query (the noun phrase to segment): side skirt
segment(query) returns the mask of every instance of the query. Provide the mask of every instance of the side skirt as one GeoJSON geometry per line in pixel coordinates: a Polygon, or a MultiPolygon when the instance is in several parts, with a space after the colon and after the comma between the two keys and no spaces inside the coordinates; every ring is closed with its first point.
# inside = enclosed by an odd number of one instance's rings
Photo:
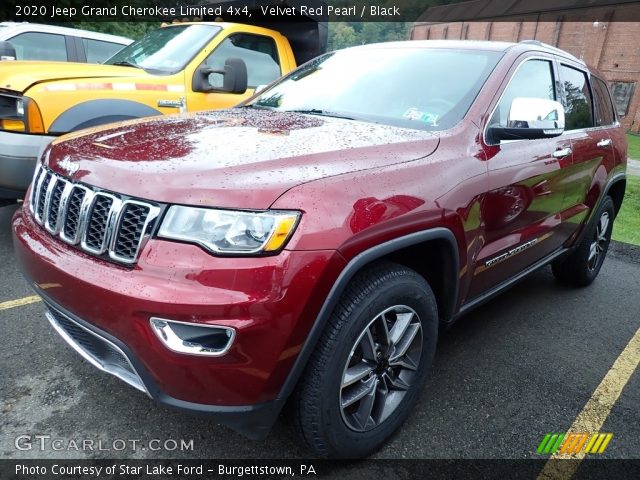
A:
{"type": "Polygon", "coordinates": [[[523,270],[517,274],[464,304],[453,318],[451,324],[455,321],[472,310],[492,299],[504,291],[510,288],[535,271],[547,265],[557,258],[570,251],[570,249],[564,248],[560,248],[523,270]]]}

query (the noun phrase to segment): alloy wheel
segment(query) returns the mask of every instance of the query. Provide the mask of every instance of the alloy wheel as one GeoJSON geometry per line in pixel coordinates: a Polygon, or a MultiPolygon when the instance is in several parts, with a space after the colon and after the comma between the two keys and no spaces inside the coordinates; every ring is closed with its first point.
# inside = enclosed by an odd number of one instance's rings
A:
{"type": "Polygon", "coordinates": [[[588,266],[591,271],[595,270],[598,267],[606,249],[608,241],[608,231],[610,220],[609,213],[605,211],[601,216],[596,227],[595,237],[590,246],[590,250],[588,258],[588,266]]]}
{"type": "Polygon", "coordinates": [[[422,325],[417,313],[410,307],[403,305],[397,305],[387,309],[375,316],[362,332],[354,344],[344,369],[340,389],[340,408],[343,420],[350,429],[360,432],[371,430],[382,423],[396,410],[412,385],[416,376],[423,348],[422,325]]]}

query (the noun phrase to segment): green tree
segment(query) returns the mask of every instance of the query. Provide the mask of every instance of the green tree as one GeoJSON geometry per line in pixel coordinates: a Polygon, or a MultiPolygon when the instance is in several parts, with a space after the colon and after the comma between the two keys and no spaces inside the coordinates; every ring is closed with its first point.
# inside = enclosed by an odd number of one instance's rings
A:
{"type": "Polygon", "coordinates": [[[356,45],[357,39],[354,28],[349,23],[343,22],[339,22],[330,24],[330,34],[329,50],[334,50],[356,45]]]}

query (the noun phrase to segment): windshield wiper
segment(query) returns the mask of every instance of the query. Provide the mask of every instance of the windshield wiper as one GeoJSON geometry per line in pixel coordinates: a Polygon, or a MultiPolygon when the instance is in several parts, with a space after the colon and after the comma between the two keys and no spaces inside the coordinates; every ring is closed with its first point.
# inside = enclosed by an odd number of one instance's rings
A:
{"type": "Polygon", "coordinates": [[[257,104],[252,104],[240,105],[237,107],[242,108],[251,108],[258,109],[271,110],[275,110],[275,108],[273,107],[257,104]]]}
{"type": "Polygon", "coordinates": [[[142,67],[132,62],[128,61],[117,61],[119,62],[115,62],[111,65],[126,66],[142,69],[142,67]]]}
{"type": "Polygon", "coordinates": [[[352,120],[357,120],[354,117],[347,115],[339,113],[321,109],[312,108],[310,109],[306,109],[284,110],[284,111],[288,112],[304,114],[332,117],[345,119],[352,120]]]}

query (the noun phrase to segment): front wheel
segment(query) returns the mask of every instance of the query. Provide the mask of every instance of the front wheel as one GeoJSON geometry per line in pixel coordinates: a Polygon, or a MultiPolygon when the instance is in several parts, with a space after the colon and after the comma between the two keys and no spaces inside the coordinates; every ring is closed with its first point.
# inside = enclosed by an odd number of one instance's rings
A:
{"type": "Polygon", "coordinates": [[[595,215],[595,221],[588,226],[581,242],[571,254],[558,260],[552,264],[552,270],[555,277],[560,281],[578,286],[587,286],[595,280],[602,266],[610,243],[615,215],[614,203],[610,196],[606,196],[595,215]]]}
{"type": "Polygon", "coordinates": [[[403,423],[418,399],[418,395],[426,380],[436,346],[438,322],[437,308],[433,293],[425,280],[414,271],[396,264],[382,263],[359,273],[351,282],[343,295],[324,332],[293,397],[294,425],[308,446],[317,454],[324,456],[354,458],[363,457],[379,448],[390,435],[403,423]]]}

